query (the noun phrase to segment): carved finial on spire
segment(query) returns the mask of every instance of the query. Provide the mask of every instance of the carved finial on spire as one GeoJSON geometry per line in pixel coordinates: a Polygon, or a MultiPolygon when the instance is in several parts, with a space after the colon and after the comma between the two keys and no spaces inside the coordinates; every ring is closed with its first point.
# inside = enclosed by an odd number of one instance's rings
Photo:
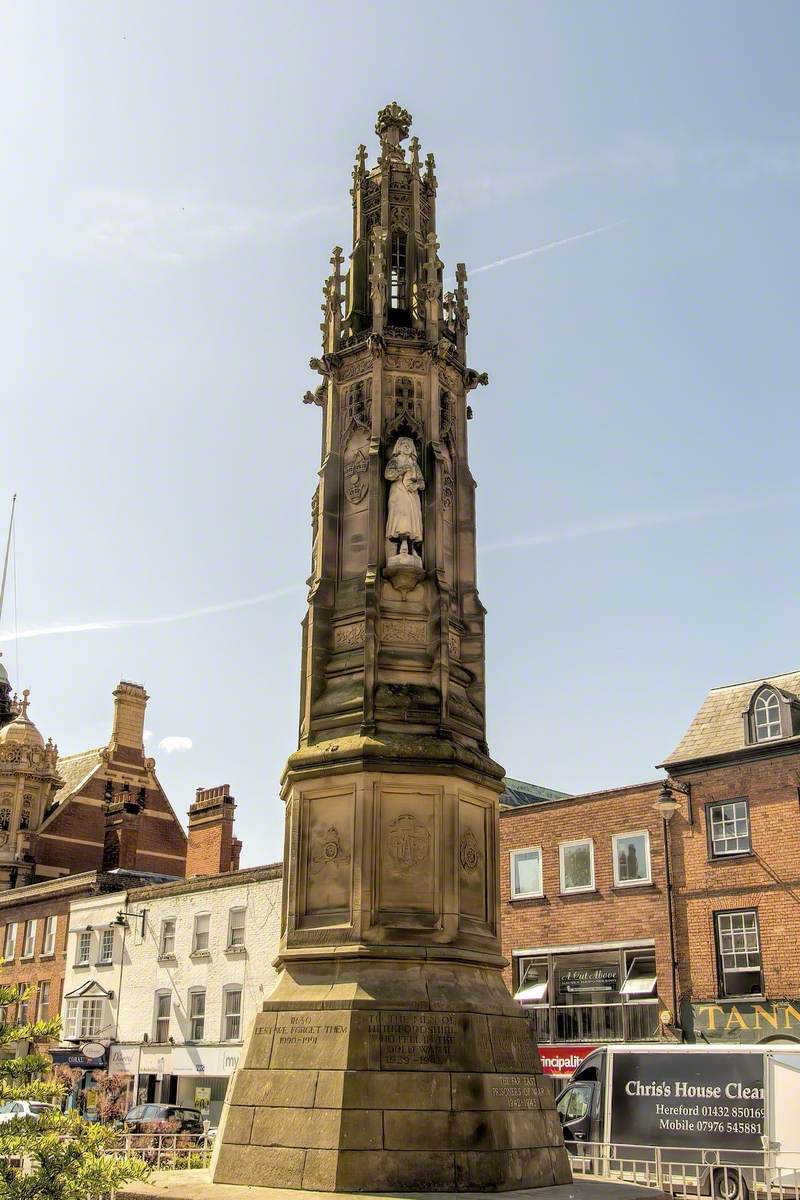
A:
{"type": "Polygon", "coordinates": [[[20,703],[20,714],[23,718],[27,718],[27,712],[29,705],[30,690],[26,688],[27,689],[23,689],[22,700],[20,703]]]}
{"type": "Polygon", "coordinates": [[[356,154],[356,159],[352,174],[355,187],[359,185],[365,173],[365,167],[367,156],[366,145],[360,144],[357,149],[356,154]]]}
{"type": "Polygon", "coordinates": [[[411,171],[413,175],[419,176],[420,168],[420,160],[419,156],[420,140],[415,136],[410,139],[409,147],[411,154],[411,171]]]}
{"type": "Polygon", "coordinates": [[[435,161],[433,153],[429,153],[426,157],[426,165],[425,182],[429,189],[435,194],[437,186],[437,182],[435,174],[435,161]]]}
{"type": "Polygon", "coordinates": [[[404,153],[400,144],[408,135],[412,121],[410,113],[399,105],[395,100],[379,111],[374,131],[380,136],[382,156],[391,159],[404,159],[404,153]]]}

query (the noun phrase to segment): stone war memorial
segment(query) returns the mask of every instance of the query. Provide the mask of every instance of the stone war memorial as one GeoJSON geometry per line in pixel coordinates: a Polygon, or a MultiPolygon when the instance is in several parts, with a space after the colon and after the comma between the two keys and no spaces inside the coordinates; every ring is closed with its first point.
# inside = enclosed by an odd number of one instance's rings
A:
{"type": "Polygon", "coordinates": [[[466,269],[457,265],[454,290],[445,292],[436,231],[436,182],[433,154],[422,160],[409,113],[393,102],[378,115],[379,158],[371,168],[362,144],[352,173],[353,244],[346,273],[341,248],[334,249],[324,291],[322,356],[310,360],[321,381],[304,399],[321,410],[322,446],[319,480],[312,502],[312,550],[307,613],[303,623],[299,745],[284,769],[285,863],[279,981],[249,1032],[241,1064],[230,1084],[212,1166],[213,1183],[337,1192],[503,1190],[566,1183],[571,1177],[549,1081],[544,1079],[530,1024],[503,982],[499,931],[498,818],[504,771],[490,758],[485,733],[484,614],[476,586],[475,486],[468,463],[469,392],[489,380],[466,365],[467,304],[466,269]]]}

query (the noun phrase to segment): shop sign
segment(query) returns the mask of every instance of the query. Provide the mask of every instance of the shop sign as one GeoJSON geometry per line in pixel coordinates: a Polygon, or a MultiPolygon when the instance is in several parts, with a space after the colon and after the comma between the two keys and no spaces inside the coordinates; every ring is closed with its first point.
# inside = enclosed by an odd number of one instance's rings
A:
{"type": "Polygon", "coordinates": [[[593,992],[616,992],[619,988],[620,971],[617,965],[610,964],[596,967],[580,967],[563,969],[559,972],[558,985],[560,993],[593,992]]]}
{"type": "Polygon", "coordinates": [[[540,1045],[539,1049],[543,1072],[547,1075],[564,1077],[570,1076],[597,1047],[593,1045],[567,1046],[549,1046],[545,1047],[540,1045]]]}
{"type": "Polygon", "coordinates": [[[140,1074],[159,1073],[165,1075],[224,1077],[230,1076],[236,1068],[241,1054],[241,1046],[208,1046],[204,1047],[186,1046],[177,1046],[165,1051],[164,1047],[150,1047],[142,1045],[139,1068],[140,1074]]]}
{"type": "Polygon", "coordinates": [[[106,1068],[106,1054],[105,1049],[101,1047],[103,1053],[95,1057],[89,1057],[79,1049],[59,1048],[48,1051],[54,1064],[62,1065],[85,1070],[106,1068]]]}
{"type": "Polygon", "coordinates": [[[200,1112],[204,1116],[208,1116],[210,1110],[211,1096],[211,1088],[205,1086],[201,1087],[199,1086],[195,1088],[194,1097],[194,1105],[200,1112]]]}
{"type": "Polygon", "coordinates": [[[135,1070],[139,1046],[126,1046],[116,1045],[111,1048],[109,1063],[109,1074],[119,1074],[134,1075],[135,1070]]]}
{"type": "Polygon", "coordinates": [[[618,1144],[669,1147],[701,1146],[761,1150],[764,1130],[764,1055],[749,1053],[624,1053],[615,1051],[613,1061],[610,1140],[618,1144]]]}
{"type": "Polygon", "coordinates": [[[782,1038],[788,1041],[800,1041],[800,1000],[758,1001],[719,1001],[685,1004],[683,1025],[687,1034],[696,1041],[749,1044],[757,1043],[765,1040],[776,1041],[782,1038]]]}

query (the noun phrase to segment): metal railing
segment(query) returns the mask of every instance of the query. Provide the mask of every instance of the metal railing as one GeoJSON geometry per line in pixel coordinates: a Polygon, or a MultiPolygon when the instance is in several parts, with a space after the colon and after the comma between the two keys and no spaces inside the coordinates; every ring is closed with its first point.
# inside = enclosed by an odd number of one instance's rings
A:
{"type": "Polygon", "coordinates": [[[537,1041],[544,1043],[579,1042],[646,1041],[659,1039],[661,1035],[658,999],[629,1003],[619,1002],[605,1004],[526,1006],[526,1011],[534,1027],[537,1041]]]}
{"type": "Polygon", "coordinates": [[[800,1200],[800,1151],[787,1151],[771,1142],[765,1150],[739,1150],[732,1148],[669,1148],[608,1143],[567,1142],[574,1179],[588,1177],[636,1184],[666,1191],[678,1200],[710,1195],[721,1200],[800,1200]]]}
{"type": "Polygon", "coordinates": [[[169,1133],[121,1133],[106,1153],[116,1157],[130,1157],[141,1158],[155,1170],[175,1169],[206,1168],[210,1163],[213,1141],[207,1134],[169,1133]]]}

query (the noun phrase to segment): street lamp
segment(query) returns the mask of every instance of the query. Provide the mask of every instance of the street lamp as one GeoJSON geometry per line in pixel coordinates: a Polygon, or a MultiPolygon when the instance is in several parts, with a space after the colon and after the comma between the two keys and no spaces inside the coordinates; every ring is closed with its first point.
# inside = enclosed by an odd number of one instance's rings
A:
{"type": "Polygon", "coordinates": [[[678,802],[675,798],[672,781],[664,779],[661,790],[655,802],[655,807],[665,822],[669,822],[674,814],[678,807],[678,802]]]}
{"type": "Polygon", "coordinates": [[[141,936],[144,937],[146,917],[146,911],[138,912],[131,912],[127,910],[119,910],[114,920],[113,924],[127,929],[129,924],[128,917],[132,918],[137,921],[141,919],[141,936]]]}

